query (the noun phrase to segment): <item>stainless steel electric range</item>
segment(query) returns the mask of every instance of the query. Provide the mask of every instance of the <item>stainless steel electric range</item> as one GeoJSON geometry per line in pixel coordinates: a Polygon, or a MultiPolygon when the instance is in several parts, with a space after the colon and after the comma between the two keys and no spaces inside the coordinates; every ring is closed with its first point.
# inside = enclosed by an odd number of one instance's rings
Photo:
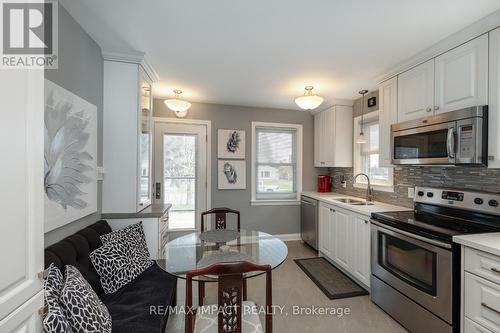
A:
{"type": "Polygon", "coordinates": [[[371,221],[371,299],[375,303],[410,331],[416,333],[442,333],[459,331],[460,293],[460,247],[452,242],[452,236],[459,235],[500,231],[500,195],[417,187],[414,206],[414,211],[379,213],[373,213],[371,221]]]}

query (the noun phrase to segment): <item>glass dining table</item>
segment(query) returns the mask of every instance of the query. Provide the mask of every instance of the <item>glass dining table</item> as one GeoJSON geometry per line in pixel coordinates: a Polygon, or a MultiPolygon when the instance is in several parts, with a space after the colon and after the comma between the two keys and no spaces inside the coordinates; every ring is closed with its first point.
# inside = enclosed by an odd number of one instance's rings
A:
{"type": "MultiPolygon", "coordinates": [[[[288,254],[288,249],[285,243],[277,237],[260,231],[242,230],[238,231],[227,229],[202,232],[193,232],[170,241],[160,250],[158,264],[163,270],[184,280],[188,271],[207,267],[213,264],[228,262],[245,261],[260,265],[268,264],[274,269],[284,262],[288,254]]],[[[194,277],[193,281],[210,282],[218,281],[216,276],[207,275],[194,277]]],[[[250,278],[262,274],[264,272],[248,272],[243,278],[250,278]]]]}

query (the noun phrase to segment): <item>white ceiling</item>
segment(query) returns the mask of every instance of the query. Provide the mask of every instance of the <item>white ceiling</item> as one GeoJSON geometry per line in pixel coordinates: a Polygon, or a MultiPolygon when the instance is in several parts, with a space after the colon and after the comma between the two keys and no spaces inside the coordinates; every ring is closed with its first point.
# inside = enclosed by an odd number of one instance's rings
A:
{"type": "Polygon", "coordinates": [[[500,1],[496,0],[287,0],[146,0],[60,0],[63,5],[104,50],[117,52],[144,51],[160,77],[160,82],[155,85],[155,96],[169,96],[174,88],[183,89],[185,98],[192,101],[239,105],[286,108],[298,108],[292,100],[302,94],[304,85],[315,85],[315,91],[326,99],[326,104],[336,98],[356,99],[358,90],[375,88],[378,75],[451,34],[465,27],[500,8],[500,1]]]}

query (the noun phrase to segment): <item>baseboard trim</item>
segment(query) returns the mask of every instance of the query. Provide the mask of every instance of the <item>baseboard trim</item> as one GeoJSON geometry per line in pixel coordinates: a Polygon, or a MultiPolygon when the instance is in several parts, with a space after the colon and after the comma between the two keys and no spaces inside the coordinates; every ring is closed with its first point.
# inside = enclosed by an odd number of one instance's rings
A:
{"type": "Polygon", "coordinates": [[[301,240],[301,236],[300,233],[295,233],[291,234],[279,234],[274,236],[276,237],[283,241],[297,241],[301,240]]]}

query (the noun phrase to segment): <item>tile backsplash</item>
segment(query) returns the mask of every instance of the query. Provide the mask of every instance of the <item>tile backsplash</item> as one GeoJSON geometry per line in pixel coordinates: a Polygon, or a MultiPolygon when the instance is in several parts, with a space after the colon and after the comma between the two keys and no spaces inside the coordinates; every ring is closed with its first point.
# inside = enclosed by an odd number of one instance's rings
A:
{"type": "MultiPolygon", "coordinates": [[[[394,192],[390,192],[374,191],[374,200],[396,205],[407,207],[413,207],[413,199],[408,198],[408,187],[423,186],[439,188],[446,188],[488,192],[500,193],[500,169],[491,169],[479,167],[412,167],[396,167],[394,170],[394,192]]],[[[329,172],[333,180],[333,192],[360,197],[365,197],[366,190],[353,187],[353,168],[330,168],[329,172]],[[341,182],[344,178],[347,182],[347,188],[342,188],[341,182]]]]}

